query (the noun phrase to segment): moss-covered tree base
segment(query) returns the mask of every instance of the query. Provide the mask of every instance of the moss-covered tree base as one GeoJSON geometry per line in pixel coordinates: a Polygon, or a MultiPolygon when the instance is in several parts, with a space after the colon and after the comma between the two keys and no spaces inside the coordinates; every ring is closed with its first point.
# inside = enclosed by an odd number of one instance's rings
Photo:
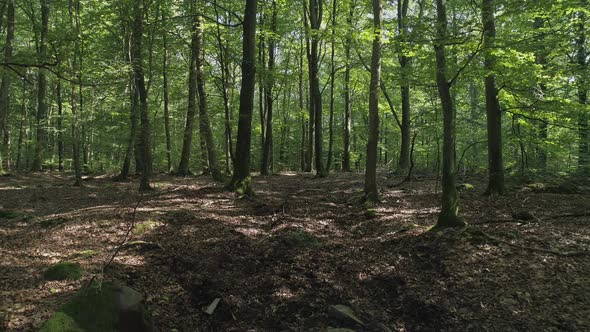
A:
{"type": "Polygon", "coordinates": [[[143,298],[140,294],[130,288],[117,286],[110,283],[104,283],[100,288],[90,287],[82,289],[69,301],[48,321],[44,324],[40,331],[45,332],[128,332],[153,331],[152,325],[141,304],[143,298]]]}
{"type": "Polygon", "coordinates": [[[445,213],[441,213],[440,215],[439,213],[437,224],[430,230],[435,231],[440,230],[448,228],[459,228],[466,227],[467,223],[460,218],[454,213],[450,213],[446,214],[445,213]]]}
{"type": "Polygon", "coordinates": [[[249,177],[247,177],[243,179],[232,179],[231,183],[228,185],[228,189],[237,193],[240,197],[246,196],[250,197],[255,195],[251,187],[251,177],[247,176],[249,177]]]}

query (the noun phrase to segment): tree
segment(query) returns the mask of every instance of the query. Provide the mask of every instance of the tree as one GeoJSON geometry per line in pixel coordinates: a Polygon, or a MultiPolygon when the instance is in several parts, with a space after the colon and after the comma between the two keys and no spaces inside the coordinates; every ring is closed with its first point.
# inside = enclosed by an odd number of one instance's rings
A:
{"type": "Polygon", "coordinates": [[[456,185],[455,163],[456,117],[453,101],[450,90],[451,84],[448,78],[447,73],[446,53],[445,51],[447,40],[447,25],[446,0],[436,0],[436,10],[437,14],[436,27],[436,38],[434,43],[436,63],[436,81],[442,107],[443,115],[443,154],[442,187],[442,205],[436,226],[437,228],[454,227],[461,227],[466,224],[458,217],[459,201],[456,185]]]}
{"type": "MultiPolygon", "coordinates": [[[[578,74],[577,77],[577,88],[578,100],[581,110],[579,111],[578,122],[579,149],[578,154],[578,172],[583,175],[590,175],[590,141],[589,112],[585,108],[588,104],[588,89],[586,76],[587,74],[588,64],[586,46],[586,24],[587,17],[586,13],[583,9],[578,12],[577,17],[576,26],[577,37],[575,41],[576,49],[576,58],[578,74]]],[[[587,8],[587,0],[580,0],[582,8],[587,8]]]]}
{"type": "Polygon", "coordinates": [[[140,191],[150,190],[150,179],[152,171],[152,160],[150,144],[150,134],[148,104],[148,97],[145,82],[142,52],[143,25],[144,19],[144,9],[143,0],[134,0],[133,5],[133,11],[134,23],[132,33],[131,57],[133,68],[135,88],[139,101],[140,129],[140,142],[141,148],[140,152],[142,165],[140,181],[140,191]]]}
{"type": "Polygon", "coordinates": [[[216,181],[220,181],[223,179],[221,173],[217,157],[217,153],[214,144],[208,112],[207,95],[205,91],[205,81],[203,69],[204,56],[203,37],[203,23],[201,17],[197,15],[195,25],[197,29],[197,33],[195,51],[200,51],[195,54],[196,58],[196,77],[197,89],[199,100],[199,125],[201,141],[206,143],[206,156],[208,161],[209,169],[208,170],[216,181]]]}
{"type": "Polygon", "coordinates": [[[309,22],[311,29],[310,53],[309,62],[310,81],[311,103],[313,110],[315,134],[315,164],[317,177],[324,177],[327,175],[323,164],[323,133],[322,110],[322,97],[320,89],[319,74],[320,48],[319,50],[320,32],[323,15],[323,0],[309,0],[309,22]]]}
{"type": "Polygon", "coordinates": [[[344,95],[344,115],[343,138],[343,163],[342,167],[345,172],[351,172],[351,142],[350,138],[351,132],[351,88],[350,84],[351,78],[351,61],[352,33],[352,25],[355,9],[352,0],[350,3],[349,13],[347,19],[347,26],[349,30],[345,38],[344,48],[345,56],[345,62],[344,95]]]}
{"type": "Polygon", "coordinates": [[[485,82],[485,91],[487,122],[488,146],[488,159],[489,179],[486,193],[490,195],[505,195],[503,155],[502,146],[502,121],[500,105],[498,97],[498,90],[496,86],[496,77],[494,72],[496,61],[494,54],[496,33],[494,16],[495,10],[495,4],[494,0],[482,0],[482,20],[484,29],[483,34],[483,45],[485,52],[484,66],[486,71],[485,82]]]}
{"type": "Polygon", "coordinates": [[[365,200],[369,202],[376,202],[379,198],[376,180],[377,150],[379,139],[379,102],[381,66],[382,28],[383,9],[380,0],[372,0],[373,14],[373,42],[371,66],[371,76],[369,96],[369,125],[365,177],[365,200]]]}
{"type": "MultiPolygon", "coordinates": [[[[37,120],[35,152],[32,167],[32,171],[41,171],[47,140],[47,132],[46,125],[48,108],[46,99],[47,87],[46,69],[40,67],[38,74],[38,80],[37,97],[38,101],[37,110],[37,120]]],[[[46,61],[47,53],[47,39],[49,23],[49,7],[48,0],[40,0],[41,6],[41,31],[37,59],[39,63],[43,63],[46,61]]]]}
{"type": "MultiPolygon", "coordinates": [[[[398,163],[400,170],[404,171],[408,169],[410,162],[411,118],[410,91],[409,72],[411,64],[411,58],[406,54],[410,52],[404,48],[402,49],[398,58],[400,65],[400,79],[401,107],[401,144],[399,163],[398,163]]],[[[403,43],[408,43],[409,35],[407,20],[407,15],[409,4],[409,0],[398,0],[398,27],[400,39],[403,43]]]]}
{"type": "Polygon", "coordinates": [[[188,87],[188,106],[186,116],[186,122],[184,132],[182,150],[180,161],[176,174],[180,176],[186,176],[190,174],[189,166],[191,154],[194,129],[194,121],[197,111],[197,78],[199,69],[198,65],[201,52],[201,46],[200,19],[197,14],[195,1],[194,0],[190,2],[190,13],[194,18],[192,21],[189,74],[188,87]]]}
{"type": "Polygon", "coordinates": [[[242,82],[240,94],[240,102],[238,128],[236,147],[236,160],[234,166],[234,173],[230,185],[230,189],[234,190],[243,195],[251,195],[253,192],[251,186],[250,169],[252,122],[252,117],[254,105],[256,58],[256,26],[257,0],[246,0],[245,12],[243,22],[243,39],[242,48],[243,52],[242,65],[242,82]]]}
{"type": "MultiPolygon", "coordinates": [[[[9,170],[10,166],[9,159],[10,161],[8,142],[9,144],[9,128],[8,123],[10,99],[9,93],[10,89],[11,78],[8,72],[4,72],[2,78],[2,82],[0,86],[0,138],[2,141],[0,151],[0,171],[4,168],[9,170]]],[[[15,11],[14,0],[7,0],[7,18],[6,41],[4,48],[4,62],[9,63],[12,59],[15,24],[15,11]]]]}
{"type": "MultiPolygon", "coordinates": [[[[168,69],[168,41],[166,29],[162,29],[162,44],[163,42],[162,65],[163,84],[162,88],[163,90],[164,106],[164,125],[166,141],[166,151],[167,171],[170,172],[172,171],[172,147],[170,129],[170,112],[169,108],[170,100],[169,96],[168,69]]],[[[162,22],[166,22],[166,15],[164,11],[162,14],[162,22]]]]}
{"type": "Polygon", "coordinates": [[[268,41],[268,60],[267,76],[265,82],[266,112],[266,122],[265,137],[263,141],[263,150],[261,166],[261,175],[269,175],[269,168],[272,168],[271,155],[273,147],[273,103],[274,99],[273,92],[273,87],[275,83],[274,75],[276,46],[277,20],[277,10],[276,1],[272,0],[271,5],[271,34],[268,41]]]}

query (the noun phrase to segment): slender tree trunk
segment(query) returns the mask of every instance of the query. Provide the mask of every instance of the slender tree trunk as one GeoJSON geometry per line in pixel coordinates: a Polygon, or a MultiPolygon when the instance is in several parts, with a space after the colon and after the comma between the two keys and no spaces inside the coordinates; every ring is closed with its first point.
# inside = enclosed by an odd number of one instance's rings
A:
{"type": "MultiPolygon", "coordinates": [[[[351,149],[351,142],[350,138],[351,132],[351,89],[350,85],[351,75],[351,55],[352,31],[347,34],[345,41],[345,62],[346,60],[345,69],[344,92],[344,121],[343,140],[344,144],[343,153],[343,163],[342,167],[344,172],[352,172],[350,159],[351,149]]],[[[352,30],[352,25],[354,13],[354,6],[351,2],[350,7],[349,15],[347,19],[347,26],[352,30]]]]}
{"type": "Polygon", "coordinates": [[[306,143],[307,139],[306,134],[307,131],[304,114],[305,111],[304,106],[303,78],[303,60],[304,54],[303,42],[301,42],[299,56],[298,87],[299,99],[299,109],[301,128],[300,156],[300,165],[301,171],[306,171],[306,143]]]}
{"type": "MultiPolygon", "coordinates": [[[[41,68],[40,67],[38,75],[38,87],[37,92],[38,96],[37,117],[37,133],[34,158],[33,160],[32,171],[42,171],[42,165],[47,143],[47,132],[46,125],[48,108],[46,99],[47,81],[45,69],[41,68]]],[[[41,33],[39,46],[38,59],[39,63],[44,63],[46,60],[48,26],[49,16],[49,7],[48,0],[41,0],[41,33]]]]}
{"type": "Polygon", "coordinates": [[[337,0],[332,0],[332,30],[331,43],[330,64],[331,68],[330,77],[330,102],[329,125],[329,136],[328,155],[326,169],[326,174],[329,174],[332,165],[333,155],[334,132],[333,128],[334,124],[334,107],[335,99],[334,101],[335,79],[335,40],[337,21],[337,0]]]}
{"type": "MultiPolygon", "coordinates": [[[[584,75],[587,72],[588,66],[586,46],[586,24],[587,16],[585,12],[579,11],[577,19],[577,31],[578,35],[576,41],[576,55],[578,70],[577,84],[578,94],[578,100],[582,109],[579,112],[578,124],[579,140],[578,165],[578,173],[585,175],[590,174],[590,136],[589,117],[588,112],[583,109],[588,103],[588,92],[587,81],[584,75]]],[[[581,0],[582,8],[587,8],[588,0],[581,0]]]]}
{"type": "Polygon", "coordinates": [[[146,89],[142,56],[142,41],[143,33],[144,11],[143,0],[135,0],[133,4],[134,24],[132,36],[131,59],[132,59],[135,83],[135,85],[139,99],[140,131],[141,153],[141,161],[142,165],[139,190],[142,191],[150,190],[150,178],[152,174],[152,161],[150,145],[150,140],[149,117],[147,99],[147,89],[146,89]]]}
{"type": "Polygon", "coordinates": [[[401,106],[401,149],[398,164],[400,171],[404,172],[408,169],[410,162],[411,136],[411,123],[410,119],[411,115],[409,74],[411,63],[411,58],[405,54],[409,51],[406,50],[409,40],[409,35],[408,28],[406,23],[409,4],[409,0],[400,0],[398,3],[398,32],[403,45],[401,53],[398,58],[400,65],[400,80],[401,106]]]}
{"type": "Polygon", "coordinates": [[[242,82],[240,96],[240,104],[238,128],[238,134],[236,146],[236,161],[234,165],[234,172],[230,187],[232,189],[243,195],[252,195],[250,172],[252,117],[254,105],[256,60],[256,17],[258,2],[257,0],[246,0],[245,12],[243,22],[243,49],[242,72],[242,82]]]}
{"type": "Polygon", "coordinates": [[[327,176],[323,162],[323,134],[322,111],[322,97],[320,89],[319,74],[320,48],[319,50],[319,37],[323,13],[323,0],[309,0],[309,12],[310,26],[312,30],[310,46],[311,50],[309,63],[310,69],[310,85],[312,104],[314,110],[315,154],[316,177],[323,177],[327,176]]]}
{"type": "MultiPolygon", "coordinates": [[[[73,186],[82,187],[82,169],[80,161],[80,140],[78,126],[78,106],[81,106],[82,100],[81,95],[79,99],[76,94],[76,85],[71,82],[71,91],[70,98],[72,117],[71,123],[72,137],[72,155],[75,177],[73,186]]],[[[74,52],[72,60],[72,72],[74,77],[81,81],[81,65],[78,61],[82,59],[79,55],[80,51],[80,36],[81,32],[80,19],[80,0],[69,2],[70,12],[70,19],[73,29],[75,29],[77,38],[76,39],[74,47],[74,52]]],[[[81,92],[81,87],[79,91],[81,92]]]]}
{"type": "MultiPolygon", "coordinates": [[[[194,131],[194,121],[197,111],[197,86],[198,64],[201,51],[200,48],[200,35],[199,31],[198,20],[194,20],[192,26],[191,51],[189,68],[188,93],[188,104],[181,157],[177,172],[178,176],[186,176],[191,173],[189,168],[192,146],[194,131]]],[[[196,15],[196,11],[194,2],[191,2],[191,7],[190,11],[192,15],[196,15]]]]}
{"type": "Polygon", "coordinates": [[[308,12],[307,5],[307,0],[304,0],[304,19],[306,35],[305,41],[307,61],[308,63],[308,77],[306,89],[306,108],[308,109],[307,138],[306,159],[305,172],[312,172],[313,164],[314,135],[315,117],[314,99],[312,97],[313,94],[311,88],[311,78],[313,77],[311,67],[311,45],[309,33],[309,25],[307,13],[308,12]]]}
{"type": "MultiPolygon", "coordinates": [[[[168,75],[168,56],[167,35],[166,31],[162,28],[163,49],[163,53],[162,57],[163,63],[162,67],[163,79],[163,87],[164,109],[164,123],[166,143],[166,149],[167,171],[170,172],[172,171],[172,159],[170,126],[169,103],[168,75]]],[[[162,21],[164,22],[166,19],[166,15],[162,12],[162,21]]]]}
{"type": "Polygon", "coordinates": [[[458,208],[459,200],[456,185],[455,163],[456,161],[455,146],[456,124],[456,116],[450,89],[451,87],[447,75],[446,52],[445,52],[447,36],[447,18],[445,4],[446,0],[436,0],[437,19],[435,47],[436,63],[436,73],[437,85],[440,97],[443,113],[443,126],[442,189],[442,207],[438,217],[437,227],[461,227],[466,224],[458,217],[458,208]]]}
{"type": "Polygon", "coordinates": [[[276,39],[275,35],[277,31],[277,12],[275,0],[272,0],[271,7],[272,7],[271,30],[271,36],[268,41],[269,58],[266,78],[265,82],[266,110],[266,135],[264,141],[261,168],[261,175],[268,175],[271,167],[271,155],[273,148],[273,93],[274,77],[275,57],[276,39]]]}
{"type": "Polygon", "coordinates": [[[64,167],[63,163],[64,157],[64,152],[63,129],[63,98],[62,94],[61,81],[58,81],[56,90],[58,111],[57,125],[58,145],[58,169],[60,172],[64,172],[64,167]]]}
{"type": "Polygon", "coordinates": [[[205,80],[203,67],[204,63],[203,30],[204,28],[201,16],[196,16],[197,38],[198,50],[196,67],[197,73],[196,79],[197,81],[197,89],[199,100],[199,126],[201,139],[205,141],[209,170],[214,180],[219,181],[223,180],[218,161],[217,153],[215,148],[211,126],[209,119],[208,110],[207,97],[205,87],[205,80]]]}
{"type": "Polygon", "coordinates": [[[20,124],[19,129],[18,143],[17,152],[16,169],[19,170],[21,169],[22,151],[24,137],[25,133],[25,125],[27,121],[27,115],[28,111],[27,106],[27,80],[22,80],[23,84],[22,89],[22,105],[21,107],[22,111],[22,115],[20,124]]]}
{"type": "Polygon", "coordinates": [[[504,172],[504,168],[502,146],[502,122],[500,104],[498,98],[498,91],[496,85],[495,68],[496,60],[493,54],[495,47],[495,38],[496,34],[494,18],[495,10],[495,5],[494,0],[482,0],[482,20],[484,28],[484,49],[486,50],[484,62],[486,72],[485,83],[486,106],[487,122],[488,146],[488,156],[489,178],[488,186],[486,193],[490,195],[505,195],[504,172]]]}
{"type": "MultiPolygon", "coordinates": [[[[0,171],[3,169],[10,169],[9,136],[9,125],[8,125],[10,105],[10,98],[9,94],[10,88],[11,78],[9,73],[5,72],[2,78],[2,82],[0,88],[0,132],[2,143],[0,150],[0,156],[1,160],[0,165],[0,171]]],[[[12,59],[13,47],[12,45],[14,37],[15,25],[15,11],[14,0],[7,0],[7,24],[6,43],[4,46],[4,61],[9,63],[12,59]]]]}
{"type": "Polygon", "coordinates": [[[373,14],[373,30],[374,37],[373,42],[371,66],[371,75],[369,97],[369,119],[367,151],[365,175],[365,201],[372,202],[378,201],[379,197],[377,186],[376,171],[378,154],[377,156],[379,137],[379,90],[381,74],[381,68],[382,24],[383,12],[381,0],[372,0],[373,14]]]}
{"type": "MultiPolygon", "coordinates": [[[[136,147],[137,135],[138,113],[138,96],[135,87],[133,70],[129,74],[129,95],[130,105],[129,103],[130,111],[130,128],[128,141],[123,164],[120,174],[116,178],[116,180],[124,180],[129,176],[131,165],[131,159],[135,158],[134,151],[136,147]]],[[[131,41],[130,30],[128,26],[126,26],[124,45],[125,58],[128,65],[132,66],[130,46],[131,41]]]]}
{"type": "MultiPolygon", "coordinates": [[[[231,123],[231,119],[230,98],[228,93],[229,79],[230,73],[227,58],[227,48],[224,44],[222,38],[220,24],[216,24],[216,37],[219,49],[219,58],[221,73],[221,86],[223,99],[225,120],[225,165],[227,174],[231,173],[230,167],[234,160],[231,123]]],[[[217,0],[214,1],[216,17],[218,22],[220,19],[217,6],[217,0]]]]}
{"type": "MultiPolygon", "coordinates": [[[[547,152],[545,147],[548,136],[548,124],[543,120],[543,116],[540,115],[541,121],[538,121],[538,136],[539,142],[537,148],[538,165],[540,169],[545,170],[547,166],[547,152]]],[[[546,57],[547,55],[543,33],[539,32],[538,37],[537,35],[538,46],[535,52],[535,62],[544,69],[546,69],[547,61],[546,57]]],[[[543,17],[535,17],[533,24],[533,28],[536,30],[542,29],[545,23],[543,17]]],[[[546,87],[544,83],[539,83],[538,99],[543,101],[545,97],[546,87]]]]}

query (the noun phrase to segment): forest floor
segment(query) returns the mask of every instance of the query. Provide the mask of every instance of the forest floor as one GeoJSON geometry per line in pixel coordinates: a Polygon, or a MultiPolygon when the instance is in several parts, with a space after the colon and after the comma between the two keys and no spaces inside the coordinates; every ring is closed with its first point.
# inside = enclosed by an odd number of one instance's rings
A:
{"type": "Polygon", "coordinates": [[[67,300],[101,270],[135,218],[130,241],[138,241],[124,247],[103,275],[105,280],[117,280],[143,293],[157,328],[162,331],[324,331],[331,326],[361,331],[590,331],[590,193],[553,193],[540,185],[512,186],[508,196],[492,198],[483,196],[484,178],[462,179],[475,187],[461,191],[461,213],[471,226],[463,230],[427,232],[436,221],[440,195],[434,193],[436,180],[426,177],[394,187],[386,187],[400,179],[381,177],[382,202],[370,210],[357,203],[363,189],[363,175],[338,173],[324,179],[314,179],[310,174],[288,173],[269,177],[254,177],[255,199],[241,199],[205,177],[177,178],[159,175],[154,181],[155,190],[140,198],[136,182],[115,183],[105,176],[85,179],[83,188],[72,188],[70,178],[54,174],[17,174],[0,179],[0,208],[17,212],[19,217],[0,220],[0,330],[27,331],[38,329],[67,300]],[[80,262],[86,273],[80,281],[43,281],[43,270],[60,261],[80,262]],[[329,307],[341,304],[352,308],[364,325],[336,319],[329,307]],[[218,297],[222,300],[211,316],[202,310],[218,297]],[[135,216],[132,210],[140,200],[135,216]]]}

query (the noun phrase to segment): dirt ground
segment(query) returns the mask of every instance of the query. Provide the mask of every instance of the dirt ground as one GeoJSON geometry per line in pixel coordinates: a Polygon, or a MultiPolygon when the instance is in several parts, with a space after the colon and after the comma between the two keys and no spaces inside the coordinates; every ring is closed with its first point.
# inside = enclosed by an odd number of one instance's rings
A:
{"type": "Polygon", "coordinates": [[[162,331],[324,331],[331,326],[361,331],[590,331],[590,198],[589,194],[553,193],[534,187],[512,186],[509,196],[492,198],[480,195],[485,188],[483,179],[466,179],[474,188],[461,190],[461,214],[470,225],[467,229],[427,232],[436,221],[440,195],[434,193],[436,180],[424,177],[392,188],[386,185],[399,182],[399,178],[379,178],[383,188],[381,204],[369,209],[358,204],[364,181],[361,174],[335,174],[325,179],[314,179],[310,174],[289,173],[268,177],[254,177],[255,199],[241,199],[205,177],[176,178],[162,175],[155,179],[155,190],[141,197],[136,190],[136,182],[116,183],[106,176],[86,179],[84,188],[72,188],[70,178],[53,174],[23,174],[0,178],[0,204],[3,209],[18,212],[17,219],[0,219],[0,330],[27,331],[38,329],[55,311],[94,276],[124,283],[143,293],[157,328],[162,331]],[[60,261],[79,262],[86,272],[81,281],[43,281],[43,270],[60,261]],[[340,304],[351,307],[364,324],[351,324],[332,317],[329,307],[340,304]],[[138,241],[125,246],[102,275],[101,270],[134,221],[135,225],[129,241],[138,241]],[[216,297],[222,300],[211,316],[203,311],[216,297]],[[524,211],[531,215],[527,221],[517,220],[524,211]],[[133,221],[133,206],[140,203],[133,221]]]}

